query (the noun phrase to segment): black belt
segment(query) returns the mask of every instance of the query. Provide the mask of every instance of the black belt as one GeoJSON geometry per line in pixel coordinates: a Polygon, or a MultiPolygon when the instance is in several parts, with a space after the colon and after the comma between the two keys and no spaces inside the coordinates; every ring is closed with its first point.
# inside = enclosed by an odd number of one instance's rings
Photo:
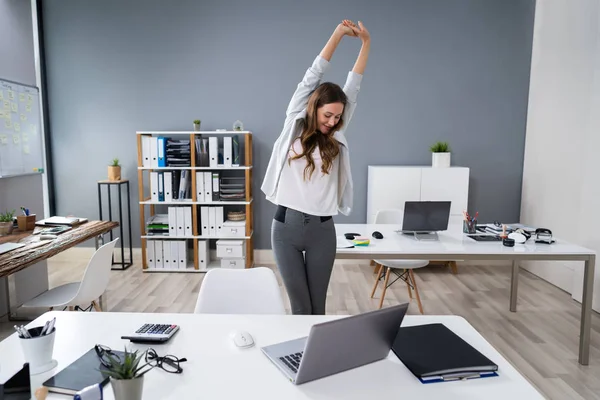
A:
{"type": "MultiPolygon", "coordinates": [[[[274,219],[280,222],[285,223],[285,216],[288,209],[288,207],[283,206],[278,204],[274,219]]],[[[333,218],[331,217],[333,216],[321,216],[319,217],[321,222],[325,222],[333,218]]],[[[311,214],[301,213],[307,216],[311,214]]]]}

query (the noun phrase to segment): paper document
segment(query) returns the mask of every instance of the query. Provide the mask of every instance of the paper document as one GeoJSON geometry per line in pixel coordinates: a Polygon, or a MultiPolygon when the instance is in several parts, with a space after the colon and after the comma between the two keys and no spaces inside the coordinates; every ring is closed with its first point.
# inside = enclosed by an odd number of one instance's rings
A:
{"type": "Polygon", "coordinates": [[[353,248],[354,246],[354,244],[350,241],[345,238],[345,236],[341,235],[343,236],[337,236],[337,248],[353,248]]]}

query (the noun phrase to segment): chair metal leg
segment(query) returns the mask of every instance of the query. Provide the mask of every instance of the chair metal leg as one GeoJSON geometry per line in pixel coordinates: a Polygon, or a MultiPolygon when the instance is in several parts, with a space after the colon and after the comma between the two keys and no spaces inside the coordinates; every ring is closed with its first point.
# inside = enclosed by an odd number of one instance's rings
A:
{"type": "Polygon", "coordinates": [[[382,307],[383,303],[387,289],[391,268],[387,267],[383,290],[380,301],[379,306],[380,310],[382,307]]]}
{"type": "MultiPolygon", "coordinates": [[[[410,283],[408,281],[404,282],[406,283],[409,297],[410,299],[414,298],[412,296],[412,292],[410,283]]],[[[404,272],[406,273],[407,270],[405,268],[404,272]]]]}
{"type": "Polygon", "coordinates": [[[411,269],[410,268],[409,273],[410,279],[414,288],[415,293],[419,309],[420,313],[423,314],[424,314],[423,309],[421,302],[420,297],[413,270],[411,269]]]}
{"type": "Polygon", "coordinates": [[[68,306],[68,311],[74,311],[74,307],[72,306],[68,306]]]}
{"type": "Polygon", "coordinates": [[[372,298],[373,298],[383,271],[384,266],[380,264],[376,264],[377,274],[374,285],[372,290],[371,297],[372,298]]]}

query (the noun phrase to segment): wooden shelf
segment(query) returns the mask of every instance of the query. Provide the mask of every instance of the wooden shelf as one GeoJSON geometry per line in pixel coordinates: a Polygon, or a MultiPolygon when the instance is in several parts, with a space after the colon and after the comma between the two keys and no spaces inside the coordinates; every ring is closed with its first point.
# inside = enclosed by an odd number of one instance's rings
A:
{"type": "Polygon", "coordinates": [[[136,134],[139,135],[161,135],[165,136],[178,135],[230,135],[236,134],[245,135],[250,135],[253,133],[250,131],[218,131],[213,131],[137,131],[136,134]]]}
{"type": "Polygon", "coordinates": [[[184,206],[195,205],[203,205],[207,206],[214,205],[248,205],[252,203],[253,199],[249,201],[227,201],[209,202],[205,202],[183,201],[174,201],[170,202],[162,201],[150,201],[152,200],[144,201],[139,201],[140,205],[180,205],[184,206]]]}
{"type": "Polygon", "coordinates": [[[152,171],[153,170],[245,170],[252,169],[252,166],[234,166],[230,167],[220,166],[215,167],[138,167],[138,170],[148,170],[152,171]]]}
{"type": "Polygon", "coordinates": [[[227,236],[169,236],[147,235],[142,235],[141,238],[151,240],[180,240],[195,239],[199,239],[203,240],[210,239],[245,240],[253,238],[253,232],[248,236],[239,237],[227,236]]]}

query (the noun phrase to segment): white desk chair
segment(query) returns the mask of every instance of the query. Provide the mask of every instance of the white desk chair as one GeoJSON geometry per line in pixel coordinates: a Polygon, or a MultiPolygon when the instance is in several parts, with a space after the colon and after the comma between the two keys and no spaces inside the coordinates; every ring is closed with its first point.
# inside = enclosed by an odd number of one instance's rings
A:
{"type": "Polygon", "coordinates": [[[270,269],[265,267],[257,267],[249,269],[213,269],[208,271],[205,276],[200,289],[195,310],[195,313],[228,314],[286,314],[280,291],[274,272],[270,269]]]}
{"type": "Polygon", "coordinates": [[[111,242],[105,244],[98,249],[93,255],[86,268],[82,281],[65,284],[51,289],[42,293],[33,299],[23,304],[23,307],[42,307],[46,308],[67,307],[71,309],[76,306],[91,304],[96,311],[102,311],[96,301],[105,291],[108,285],[111,271],[113,250],[119,237],[111,242]]]}
{"type": "MultiPolygon", "coordinates": [[[[379,282],[385,273],[385,277],[383,290],[378,308],[382,307],[387,288],[400,279],[406,282],[410,300],[412,298],[412,293],[411,288],[414,289],[420,313],[423,314],[423,310],[416,282],[413,271],[414,269],[423,267],[429,264],[429,260],[374,260],[376,267],[376,280],[370,297],[373,298],[379,282]],[[397,275],[397,279],[388,285],[389,279],[391,272],[397,275]],[[396,271],[403,270],[402,273],[396,271]]],[[[397,209],[379,210],[375,219],[375,224],[401,224],[403,217],[403,211],[397,209]]]]}

